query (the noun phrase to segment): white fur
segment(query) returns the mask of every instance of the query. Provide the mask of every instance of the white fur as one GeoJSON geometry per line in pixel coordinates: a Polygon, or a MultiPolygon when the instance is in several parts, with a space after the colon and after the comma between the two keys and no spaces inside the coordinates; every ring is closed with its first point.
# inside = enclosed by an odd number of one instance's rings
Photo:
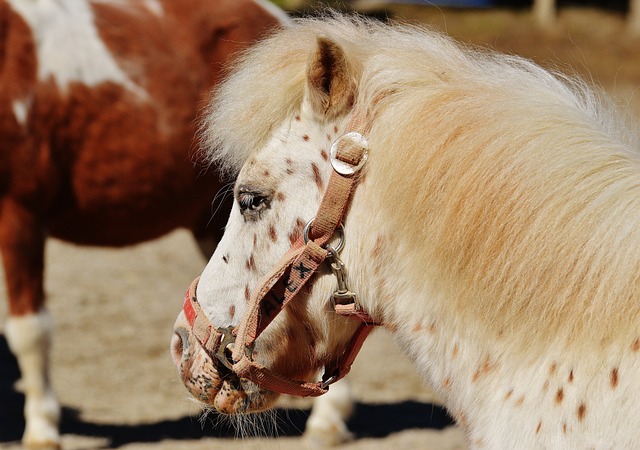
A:
{"type": "Polygon", "coordinates": [[[12,103],[12,107],[14,115],[18,124],[22,125],[22,126],[26,125],[28,115],[31,103],[31,101],[27,100],[14,100],[12,103]]]}
{"type": "Polygon", "coordinates": [[[101,39],[94,22],[94,15],[88,0],[7,0],[11,6],[29,25],[34,35],[38,59],[38,79],[43,82],[52,78],[62,91],[66,91],[70,83],[77,82],[92,86],[105,82],[113,82],[124,86],[140,95],[144,95],[144,91],[138,86],[134,84],[119,66],[101,39]]]}
{"type": "Polygon", "coordinates": [[[22,377],[21,384],[25,394],[25,411],[26,428],[23,437],[23,441],[26,446],[45,446],[58,445],[60,441],[58,426],[60,415],[60,407],[51,386],[50,380],[46,377],[51,342],[52,326],[51,316],[43,308],[40,312],[20,317],[9,316],[6,326],[6,336],[10,349],[17,358],[22,377]]]}
{"type": "Polygon", "coordinates": [[[121,8],[128,8],[130,12],[135,12],[140,6],[155,15],[161,17],[164,13],[164,9],[160,0],[141,0],[137,1],[125,0],[88,0],[92,4],[97,4],[116,5],[121,8]]]}
{"type": "Polygon", "coordinates": [[[164,10],[162,5],[159,0],[144,0],[144,4],[147,9],[157,16],[161,17],[164,13],[164,10]]]}

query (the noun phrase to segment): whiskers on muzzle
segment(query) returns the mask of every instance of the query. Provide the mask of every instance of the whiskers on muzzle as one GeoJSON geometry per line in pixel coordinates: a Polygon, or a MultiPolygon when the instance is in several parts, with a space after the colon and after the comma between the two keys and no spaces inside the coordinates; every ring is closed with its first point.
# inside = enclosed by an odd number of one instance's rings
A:
{"type": "Polygon", "coordinates": [[[220,413],[212,407],[200,404],[203,408],[199,421],[203,429],[209,425],[218,430],[225,430],[227,435],[231,435],[237,439],[258,438],[268,437],[269,438],[276,438],[283,434],[284,425],[287,425],[277,410],[272,409],[260,412],[231,414],[231,415],[220,413]]]}

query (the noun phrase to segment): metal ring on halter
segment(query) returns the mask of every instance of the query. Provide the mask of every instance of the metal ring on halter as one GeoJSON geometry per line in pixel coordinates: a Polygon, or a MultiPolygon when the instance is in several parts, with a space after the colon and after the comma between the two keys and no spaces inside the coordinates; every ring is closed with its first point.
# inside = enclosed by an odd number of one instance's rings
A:
{"type": "Polygon", "coordinates": [[[329,386],[339,380],[337,375],[333,375],[322,381],[320,385],[322,389],[325,389],[329,387],[329,386]]]}
{"type": "MultiPolygon", "coordinates": [[[[344,227],[341,222],[336,230],[339,234],[339,241],[335,247],[331,246],[330,247],[336,254],[340,252],[344,245],[344,227]]],[[[304,228],[303,233],[304,243],[307,244],[309,240],[309,230],[311,226],[315,220],[315,217],[308,221],[304,228]]]]}
{"type": "Polygon", "coordinates": [[[361,134],[357,132],[348,132],[335,140],[332,145],[330,152],[330,159],[332,166],[337,173],[348,176],[358,172],[364,165],[368,157],[368,143],[365,137],[361,134]],[[341,141],[346,139],[350,139],[357,145],[363,149],[361,158],[358,164],[354,166],[337,158],[338,147],[341,141]]]}

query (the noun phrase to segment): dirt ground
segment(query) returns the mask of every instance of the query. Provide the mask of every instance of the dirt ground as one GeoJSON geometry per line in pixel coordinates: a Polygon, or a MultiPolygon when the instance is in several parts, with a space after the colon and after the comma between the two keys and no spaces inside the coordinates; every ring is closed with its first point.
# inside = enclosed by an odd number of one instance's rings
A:
{"type": "MultiPolygon", "coordinates": [[[[304,449],[310,447],[300,435],[311,403],[285,400],[278,411],[279,437],[236,439],[233,428],[211,416],[201,423],[198,411],[179,382],[168,352],[172,324],[180,309],[184,290],[205,264],[188,232],[178,231],[158,240],[122,250],[81,248],[50,239],[46,252],[46,289],[56,328],[52,360],[52,380],[64,409],[62,425],[63,443],[66,450],[119,449],[135,450],[150,449],[304,449]]],[[[467,11],[395,6],[395,17],[407,17],[441,29],[463,41],[529,57],[545,66],[580,75],[596,83],[640,116],[640,103],[637,92],[640,82],[640,42],[627,39],[622,16],[589,10],[562,10],[557,28],[547,34],[533,28],[526,11],[467,11]]],[[[373,333],[354,365],[351,378],[357,409],[350,423],[355,439],[340,449],[464,449],[464,440],[429,389],[421,383],[410,362],[403,357],[384,330],[373,333]]],[[[0,324],[0,450],[17,450],[24,425],[22,418],[23,397],[13,388],[19,377],[14,359],[9,355],[0,324]]],[[[6,318],[6,294],[0,277],[0,323],[6,318]]]]}

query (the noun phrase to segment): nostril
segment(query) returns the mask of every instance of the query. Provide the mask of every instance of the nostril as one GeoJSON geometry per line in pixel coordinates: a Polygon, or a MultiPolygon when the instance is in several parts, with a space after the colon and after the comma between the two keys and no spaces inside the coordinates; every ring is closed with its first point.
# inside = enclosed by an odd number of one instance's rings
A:
{"type": "Polygon", "coordinates": [[[180,335],[175,332],[171,340],[171,353],[173,361],[175,365],[179,365],[182,359],[183,349],[182,339],[180,335]]]}
{"type": "Polygon", "coordinates": [[[187,350],[188,346],[188,339],[181,330],[176,330],[171,340],[171,353],[174,364],[178,366],[182,362],[183,354],[187,350]]]}

